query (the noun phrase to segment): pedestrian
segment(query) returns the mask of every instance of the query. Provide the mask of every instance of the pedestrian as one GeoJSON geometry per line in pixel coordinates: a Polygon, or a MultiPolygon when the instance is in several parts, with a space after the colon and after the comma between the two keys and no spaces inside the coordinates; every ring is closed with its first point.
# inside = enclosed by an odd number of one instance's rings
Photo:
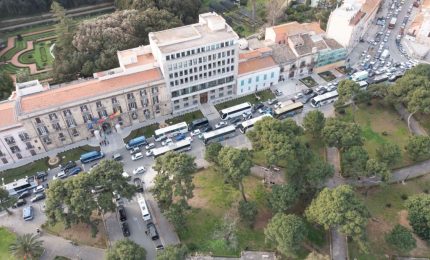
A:
{"type": "Polygon", "coordinates": [[[148,235],[148,231],[146,229],[145,234],[148,235]]]}

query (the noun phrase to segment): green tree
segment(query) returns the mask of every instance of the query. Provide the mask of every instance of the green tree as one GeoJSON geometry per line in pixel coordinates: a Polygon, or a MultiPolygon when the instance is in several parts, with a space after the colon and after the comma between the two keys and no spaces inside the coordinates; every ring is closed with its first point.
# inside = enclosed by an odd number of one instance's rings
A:
{"type": "Polygon", "coordinates": [[[188,208],[188,205],[183,202],[181,202],[177,203],[171,204],[171,206],[163,212],[166,217],[175,228],[178,231],[182,231],[186,229],[186,217],[185,215],[188,208]]]}
{"type": "Polygon", "coordinates": [[[412,132],[411,129],[410,122],[413,115],[419,112],[423,113],[428,114],[430,113],[430,81],[427,81],[427,86],[423,86],[413,91],[409,96],[408,102],[407,104],[407,108],[410,113],[407,119],[408,127],[410,132],[412,132]]]}
{"type": "Polygon", "coordinates": [[[284,255],[288,257],[295,257],[297,252],[307,235],[307,230],[306,226],[300,217],[293,215],[286,215],[282,213],[276,213],[272,218],[267,225],[264,231],[266,241],[276,246],[277,250],[284,255]]]}
{"type": "Polygon", "coordinates": [[[157,173],[154,182],[153,194],[156,200],[157,200],[162,211],[169,209],[174,203],[174,198],[180,199],[175,203],[181,203],[188,206],[187,201],[194,196],[193,195],[194,184],[192,182],[193,178],[193,174],[196,170],[196,165],[194,161],[194,158],[184,153],[179,153],[169,152],[162,156],[157,158],[155,162],[155,166],[153,168],[157,173]]]}
{"type": "Polygon", "coordinates": [[[361,130],[359,125],[354,123],[347,123],[335,118],[329,118],[326,122],[325,126],[322,133],[323,138],[329,146],[338,148],[341,151],[345,150],[350,147],[355,146],[363,146],[363,139],[361,130]]]}
{"type": "Polygon", "coordinates": [[[358,104],[365,104],[371,102],[371,99],[372,97],[370,92],[365,90],[360,90],[355,96],[355,102],[358,104]]]}
{"type": "Polygon", "coordinates": [[[37,239],[37,235],[33,234],[24,234],[24,235],[16,237],[16,241],[11,244],[9,248],[10,253],[18,259],[26,259],[28,260],[39,259],[42,254],[44,250],[43,245],[43,241],[37,239]]]}
{"type": "Polygon", "coordinates": [[[366,246],[364,242],[367,222],[369,217],[369,213],[367,209],[357,197],[351,186],[346,185],[342,185],[332,189],[324,188],[315,199],[314,199],[306,210],[305,214],[309,221],[318,223],[326,229],[333,228],[337,228],[342,233],[353,238],[359,245],[362,251],[366,251],[366,246]]]}
{"type": "Polygon", "coordinates": [[[411,136],[409,140],[407,146],[407,150],[410,158],[415,161],[418,161],[426,159],[430,157],[430,137],[426,136],[411,136]]]}
{"type": "Polygon", "coordinates": [[[318,110],[314,110],[307,113],[303,120],[303,128],[304,126],[306,132],[310,134],[315,138],[320,137],[325,124],[325,118],[323,113],[318,110]]]}
{"type": "Polygon", "coordinates": [[[257,206],[255,202],[251,201],[245,201],[243,200],[239,202],[239,204],[238,211],[241,219],[245,224],[251,227],[252,227],[253,224],[257,215],[257,206]]]}
{"type": "Polygon", "coordinates": [[[163,249],[165,250],[158,251],[157,254],[156,259],[159,260],[181,260],[186,259],[186,256],[188,252],[188,248],[184,245],[181,245],[177,246],[168,246],[163,249]]]}
{"type": "Polygon", "coordinates": [[[366,165],[369,158],[367,151],[361,146],[352,146],[343,152],[341,156],[341,161],[342,175],[349,177],[357,177],[366,175],[366,165]]]}
{"type": "Polygon", "coordinates": [[[413,233],[406,228],[401,225],[397,224],[387,235],[386,233],[385,239],[389,244],[400,251],[404,252],[408,252],[415,248],[416,246],[416,241],[412,234],[413,233]]]}
{"type": "Polygon", "coordinates": [[[15,88],[14,87],[14,82],[11,76],[5,71],[1,72],[0,73],[0,100],[3,100],[9,98],[10,95],[15,88]]]}
{"type": "Polygon", "coordinates": [[[120,240],[116,241],[114,245],[109,249],[106,256],[106,260],[141,260],[146,259],[146,252],[144,248],[134,242],[134,241],[126,239],[128,240],[120,240]]]}
{"type": "Polygon", "coordinates": [[[329,255],[326,255],[320,254],[314,251],[312,251],[306,258],[305,260],[329,260],[331,259],[329,255]]]}
{"type": "Polygon", "coordinates": [[[4,210],[9,214],[7,215],[11,215],[12,213],[9,209],[9,207],[11,207],[15,201],[15,199],[14,199],[10,196],[8,191],[2,187],[0,187],[0,211],[4,210]]]}
{"type": "Polygon", "coordinates": [[[213,163],[216,165],[218,165],[218,156],[222,148],[222,146],[220,143],[216,142],[208,145],[205,150],[205,159],[209,162],[213,163]]]}
{"type": "Polygon", "coordinates": [[[26,69],[22,68],[17,72],[15,76],[16,76],[16,82],[19,83],[27,82],[33,80],[33,79],[30,73],[29,69],[26,69]]]}
{"type": "Polygon", "coordinates": [[[346,101],[350,100],[354,101],[354,99],[357,94],[360,90],[360,86],[355,81],[349,80],[343,80],[339,82],[337,90],[339,95],[339,99],[343,101],[344,102],[348,102],[346,101]]]}
{"type": "Polygon", "coordinates": [[[430,241],[430,194],[419,194],[413,196],[408,199],[405,206],[408,210],[408,218],[411,225],[414,231],[418,236],[427,241],[430,241]]]}
{"type": "Polygon", "coordinates": [[[385,163],[377,161],[378,160],[373,159],[369,159],[366,164],[367,177],[368,176],[377,176],[384,182],[388,182],[391,178],[392,174],[385,163]]]}
{"type": "Polygon", "coordinates": [[[393,143],[383,143],[376,151],[376,157],[379,161],[384,163],[388,166],[392,167],[398,162],[401,157],[401,153],[400,149],[398,145],[393,143]]]}
{"type": "Polygon", "coordinates": [[[231,147],[224,147],[220,150],[218,158],[219,166],[221,172],[228,183],[239,189],[245,202],[247,201],[245,194],[243,182],[243,178],[247,176],[251,173],[251,168],[253,165],[250,151],[246,149],[238,149],[231,147]]]}
{"type": "Polygon", "coordinates": [[[286,212],[295,203],[299,196],[299,192],[296,187],[297,186],[293,185],[286,183],[288,184],[277,185],[273,185],[272,187],[272,191],[269,198],[269,204],[271,208],[274,212],[286,212]]]}

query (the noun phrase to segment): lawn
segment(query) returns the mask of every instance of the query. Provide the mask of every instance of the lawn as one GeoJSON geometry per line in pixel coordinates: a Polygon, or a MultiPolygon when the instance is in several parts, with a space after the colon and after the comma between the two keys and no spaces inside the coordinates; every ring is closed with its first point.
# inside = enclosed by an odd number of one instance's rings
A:
{"type": "Polygon", "coordinates": [[[356,109],[348,107],[344,115],[336,115],[346,121],[350,122],[354,121],[360,125],[365,139],[365,147],[371,157],[375,157],[377,149],[384,143],[395,143],[400,147],[402,155],[401,160],[395,165],[391,165],[392,168],[397,168],[409,165],[413,163],[410,159],[405,149],[404,149],[408,142],[409,138],[409,134],[406,123],[401,118],[392,106],[386,105],[379,100],[374,99],[371,106],[365,105],[361,105],[356,109]]]}
{"type": "Polygon", "coordinates": [[[52,64],[54,59],[50,53],[50,48],[54,42],[50,41],[44,41],[36,43],[35,42],[34,48],[35,49],[24,53],[18,57],[20,62],[24,63],[25,64],[30,64],[35,63],[39,71],[40,70],[47,68],[52,64]]]}
{"type": "MultiPolygon", "coordinates": [[[[367,227],[370,249],[370,253],[366,255],[359,253],[354,243],[349,243],[350,255],[350,259],[356,258],[361,260],[374,259],[385,259],[384,255],[395,254],[395,249],[389,247],[385,241],[384,235],[391,230],[394,225],[399,223],[408,227],[407,215],[404,206],[405,199],[411,195],[423,192],[428,192],[430,189],[430,174],[426,176],[406,182],[405,184],[394,184],[383,187],[377,187],[367,190],[361,190],[357,192],[370,212],[372,217],[367,227]]],[[[417,242],[418,247],[409,253],[411,256],[420,257],[430,256],[430,247],[421,241],[417,242]]]]}
{"type": "Polygon", "coordinates": [[[60,163],[65,163],[69,161],[76,161],[80,159],[80,155],[91,151],[96,151],[94,150],[100,151],[100,147],[93,147],[88,145],[84,145],[86,146],[83,146],[68,150],[57,155],[60,159],[60,163]]]}
{"type": "Polygon", "coordinates": [[[310,76],[303,78],[299,80],[301,82],[309,88],[311,88],[316,86],[319,84],[310,76]]]}
{"type": "Polygon", "coordinates": [[[132,131],[125,139],[124,137],[124,142],[126,143],[132,139],[142,135],[148,138],[154,135],[155,129],[156,131],[159,127],[159,125],[157,124],[153,124],[146,126],[132,131]]]}
{"type": "Polygon", "coordinates": [[[9,260],[15,259],[9,254],[9,247],[15,240],[16,235],[5,228],[4,227],[0,227],[0,259],[9,260]]]}
{"type": "Polygon", "coordinates": [[[28,177],[33,176],[39,171],[44,171],[48,169],[47,157],[40,159],[29,164],[19,167],[7,170],[0,173],[0,177],[4,178],[4,182],[7,183],[12,182],[16,179],[17,180],[25,177],[28,176],[28,177]]]}
{"type": "Polygon", "coordinates": [[[336,80],[336,76],[331,72],[329,71],[325,71],[318,74],[318,75],[324,79],[325,81],[330,82],[334,80],[335,78],[336,80]]]}
{"type": "Polygon", "coordinates": [[[204,117],[201,111],[200,110],[196,110],[198,111],[195,111],[169,119],[166,120],[166,123],[170,124],[168,125],[173,125],[181,122],[185,122],[188,124],[197,119],[202,118],[204,117]]]}
{"type": "Polygon", "coordinates": [[[252,94],[235,99],[225,102],[215,105],[216,109],[219,111],[226,108],[243,103],[248,102],[252,104],[258,103],[259,102],[263,102],[269,99],[271,99],[275,97],[273,93],[269,90],[266,90],[258,92],[256,94],[259,98],[258,100],[254,94],[252,94]]]}

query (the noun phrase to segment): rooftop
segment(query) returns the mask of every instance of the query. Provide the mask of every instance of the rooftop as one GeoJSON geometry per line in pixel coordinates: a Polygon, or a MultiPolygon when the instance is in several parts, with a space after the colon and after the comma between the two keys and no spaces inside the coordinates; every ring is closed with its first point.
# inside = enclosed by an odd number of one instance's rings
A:
{"type": "Polygon", "coordinates": [[[183,26],[162,31],[149,33],[150,42],[152,42],[164,53],[169,53],[176,52],[183,49],[188,49],[213,43],[224,41],[231,39],[239,39],[239,37],[225,21],[222,17],[215,13],[207,13],[199,15],[199,23],[183,26]]]}
{"type": "Polygon", "coordinates": [[[275,44],[269,47],[273,50],[273,57],[277,64],[282,64],[288,63],[296,61],[298,57],[297,57],[288,45],[284,44],[275,44]]]}
{"type": "Polygon", "coordinates": [[[263,55],[264,54],[270,54],[272,51],[272,49],[268,47],[265,47],[261,48],[249,51],[241,52],[239,55],[239,60],[246,60],[259,57],[263,55]]]}
{"type": "Polygon", "coordinates": [[[162,79],[161,73],[158,68],[125,75],[119,75],[105,80],[95,79],[89,80],[75,84],[68,85],[63,87],[56,88],[23,97],[20,102],[21,112],[28,113],[40,110],[59,106],[97,96],[103,94],[120,90],[129,87],[136,86],[140,84],[162,79]]]}
{"type": "Polygon", "coordinates": [[[264,57],[252,59],[242,62],[239,63],[239,69],[238,74],[241,75],[256,71],[278,66],[274,60],[271,56],[268,56],[264,57]]]}
{"type": "Polygon", "coordinates": [[[307,23],[303,23],[301,24],[297,22],[289,22],[291,23],[287,23],[272,27],[276,34],[278,34],[288,36],[305,33],[313,32],[316,34],[321,34],[325,32],[320,28],[320,27],[319,23],[315,22],[307,23]]]}
{"type": "Polygon", "coordinates": [[[12,126],[17,124],[18,123],[16,119],[15,112],[15,101],[13,100],[9,101],[0,102],[0,113],[1,117],[0,124],[0,128],[2,128],[12,126]]]}

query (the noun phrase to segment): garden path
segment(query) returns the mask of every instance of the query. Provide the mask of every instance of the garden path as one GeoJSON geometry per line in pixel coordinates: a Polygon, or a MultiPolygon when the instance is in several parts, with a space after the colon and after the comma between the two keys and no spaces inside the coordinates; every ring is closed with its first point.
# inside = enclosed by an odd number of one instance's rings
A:
{"type": "Polygon", "coordinates": [[[36,65],[35,63],[29,64],[24,64],[19,61],[18,57],[24,53],[28,51],[34,50],[33,41],[27,41],[27,48],[18,52],[12,57],[11,62],[14,65],[18,67],[26,67],[30,69],[30,74],[36,74],[49,71],[53,69],[50,69],[38,70],[36,65]]]}

